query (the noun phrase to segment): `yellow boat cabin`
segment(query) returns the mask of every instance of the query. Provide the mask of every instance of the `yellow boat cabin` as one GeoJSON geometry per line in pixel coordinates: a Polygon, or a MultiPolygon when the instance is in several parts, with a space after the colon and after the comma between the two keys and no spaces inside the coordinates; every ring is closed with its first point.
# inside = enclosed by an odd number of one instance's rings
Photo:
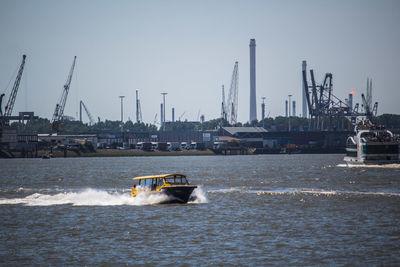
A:
{"type": "Polygon", "coordinates": [[[142,192],[166,194],[169,198],[169,200],[162,203],[187,203],[193,191],[198,186],[190,185],[185,175],[176,173],[171,174],[166,174],[150,176],[145,176],[137,177],[133,178],[135,183],[131,194],[133,198],[142,192]]]}

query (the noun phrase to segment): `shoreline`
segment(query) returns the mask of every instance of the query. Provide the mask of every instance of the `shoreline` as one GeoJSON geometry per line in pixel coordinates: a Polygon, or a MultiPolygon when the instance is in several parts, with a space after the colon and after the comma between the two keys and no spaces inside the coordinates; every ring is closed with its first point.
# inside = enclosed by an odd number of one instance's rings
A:
{"type": "MultiPolygon", "coordinates": [[[[205,156],[216,155],[210,150],[206,150],[202,151],[198,150],[186,151],[145,151],[134,149],[127,150],[111,149],[99,149],[94,152],[83,152],[67,151],[66,158],[87,157],[131,157],[166,156],[205,156]]],[[[23,157],[21,152],[13,153],[13,157],[2,157],[2,158],[41,158],[50,152],[47,150],[38,150],[37,153],[37,157],[35,155],[27,154],[23,157]]],[[[64,151],[57,150],[52,153],[52,158],[65,158],[64,151]]]]}
{"type": "MultiPolygon", "coordinates": [[[[83,152],[67,151],[66,158],[91,157],[134,157],[169,156],[224,156],[224,154],[217,154],[209,149],[205,150],[171,151],[145,151],[134,149],[125,150],[115,149],[99,149],[94,152],[83,152]]],[[[19,152],[15,152],[11,155],[5,156],[0,156],[0,158],[8,159],[19,158],[41,158],[50,152],[47,150],[37,150],[37,157],[32,153],[26,153],[24,157],[23,154],[19,152]]],[[[292,153],[250,153],[244,155],[260,155],[264,154],[273,155],[294,154],[292,155],[301,154],[344,154],[343,152],[333,151],[306,151],[308,152],[292,153]]],[[[58,150],[52,153],[52,158],[65,158],[64,151],[58,150]]],[[[239,154],[226,154],[229,155],[241,155],[239,154]]]]}

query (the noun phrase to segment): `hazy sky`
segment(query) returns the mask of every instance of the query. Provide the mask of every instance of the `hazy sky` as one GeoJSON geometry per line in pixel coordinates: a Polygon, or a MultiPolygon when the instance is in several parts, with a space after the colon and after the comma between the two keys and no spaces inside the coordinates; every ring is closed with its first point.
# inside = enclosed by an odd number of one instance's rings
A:
{"type": "Polygon", "coordinates": [[[36,115],[50,119],[61,93],[75,54],[77,62],[64,114],[78,118],[79,101],[83,100],[95,118],[120,120],[120,95],[125,95],[124,106],[124,120],[130,118],[135,121],[135,90],[139,88],[143,120],[152,124],[156,113],[160,116],[161,92],[167,92],[166,103],[166,119],[171,120],[171,107],[175,107],[176,119],[184,112],[182,119],[197,120],[199,111],[208,120],[220,117],[221,85],[225,85],[227,96],[235,60],[239,62],[239,121],[246,122],[249,118],[249,39],[256,38],[257,94],[258,120],[261,116],[261,97],[266,96],[266,111],[273,117],[284,114],[287,95],[292,94],[297,103],[297,114],[301,113],[301,61],[306,59],[309,67],[315,70],[317,83],[321,82],[326,72],[333,73],[333,93],[343,100],[352,89],[356,91],[354,102],[360,102],[361,92],[365,92],[367,76],[373,78],[373,101],[379,101],[378,114],[389,113],[400,113],[400,90],[397,79],[400,75],[400,1],[248,1],[88,1],[42,1],[0,0],[0,93],[6,92],[8,98],[23,54],[27,55],[26,65],[13,113],[20,111],[34,111],[36,115]]]}

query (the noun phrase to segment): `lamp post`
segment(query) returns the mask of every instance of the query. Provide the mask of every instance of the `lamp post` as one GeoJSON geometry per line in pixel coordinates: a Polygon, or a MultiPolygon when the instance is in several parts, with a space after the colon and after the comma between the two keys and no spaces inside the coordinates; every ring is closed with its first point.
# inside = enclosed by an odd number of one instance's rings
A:
{"type": "Polygon", "coordinates": [[[163,95],[163,108],[162,123],[163,131],[165,131],[165,96],[169,93],[164,92],[160,94],[163,95]]]}
{"type": "Polygon", "coordinates": [[[288,95],[289,99],[289,113],[288,122],[289,128],[288,130],[290,133],[291,129],[291,119],[290,121],[291,113],[291,99],[292,95],[290,94],[288,95]]]}
{"type": "Polygon", "coordinates": [[[266,97],[262,97],[262,102],[263,100],[262,105],[262,123],[264,129],[265,127],[265,120],[264,122],[265,118],[265,101],[266,97]]]}
{"type": "Polygon", "coordinates": [[[119,96],[119,97],[121,100],[121,122],[123,122],[123,98],[126,96],[119,96]]]}

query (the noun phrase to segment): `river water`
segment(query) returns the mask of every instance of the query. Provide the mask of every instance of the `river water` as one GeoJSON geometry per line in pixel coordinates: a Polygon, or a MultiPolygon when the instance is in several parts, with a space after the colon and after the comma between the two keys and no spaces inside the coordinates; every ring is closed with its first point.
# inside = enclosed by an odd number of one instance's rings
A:
{"type": "Polygon", "coordinates": [[[400,265],[400,165],[363,167],[348,167],[342,162],[343,155],[252,155],[248,156],[194,156],[160,157],[86,158],[22,159],[0,160],[0,264],[4,266],[39,265],[61,266],[70,265],[78,266],[155,265],[185,266],[212,265],[280,265],[400,265]],[[194,193],[197,197],[195,201],[184,205],[174,204],[164,205],[156,204],[161,200],[146,195],[136,198],[130,198],[131,177],[172,172],[186,173],[190,182],[200,186],[194,193]]]}

